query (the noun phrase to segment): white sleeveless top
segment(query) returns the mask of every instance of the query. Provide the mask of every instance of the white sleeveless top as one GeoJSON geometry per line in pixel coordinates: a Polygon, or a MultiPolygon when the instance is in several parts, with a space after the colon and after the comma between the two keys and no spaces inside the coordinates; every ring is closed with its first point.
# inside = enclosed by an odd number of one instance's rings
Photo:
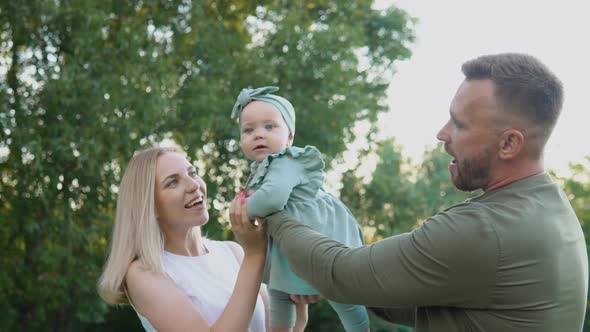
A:
{"type": "MultiPolygon", "coordinates": [[[[196,307],[210,325],[214,324],[223,312],[233,292],[240,266],[233,252],[225,242],[203,239],[204,243],[208,250],[208,254],[197,256],[185,256],[177,255],[167,252],[163,252],[163,260],[164,270],[181,290],[185,292],[196,307]]],[[[247,332],[265,332],[265,315],[264,306],[259,294],[253,316],[247,332]]],[[[157,332],[145,317],[137,313],[145,330],[149,332],[157,332]]]]}

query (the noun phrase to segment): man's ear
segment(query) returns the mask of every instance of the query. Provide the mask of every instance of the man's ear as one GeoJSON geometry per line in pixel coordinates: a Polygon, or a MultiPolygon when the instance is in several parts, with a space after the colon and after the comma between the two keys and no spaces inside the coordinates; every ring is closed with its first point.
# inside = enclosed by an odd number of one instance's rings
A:
{"type": "Polygon", "coordinates": [[[516,129],[508,129],[502,133],[500,138],[498,155],[501,160],[507,160],[515,158],[521,152],[524,147],[525,140],[524,136],[522,132],[516,129]]]}

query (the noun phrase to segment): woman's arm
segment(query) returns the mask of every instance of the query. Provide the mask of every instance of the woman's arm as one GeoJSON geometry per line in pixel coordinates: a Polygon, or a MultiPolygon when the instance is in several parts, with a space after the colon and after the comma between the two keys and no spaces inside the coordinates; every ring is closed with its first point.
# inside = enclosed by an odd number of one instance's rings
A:
{"type": "MultiPolygon", "coordinates": [[[[303,332],[308,322],[308,304],[317,302],[322,298],[318,295],[291,295],[290,298],[296,305],[296,320],[295,325],[293,328],[293,332],[303,332]]],[[[266,285],[262,284],[259,293],[263,302],[265,311],[265,326],[267,331],[271,331],[270,322],[270,306],[269,297],[266,285]]],[[[243,252],[240,246],[235,243],[236,242],[226,241],[238,261],[241,265],[243,258],[243,252]]]]}
{"type": "Polygon", "coordinates": [[[260,295],[262,299],[264,305],[265,311],[265,329],[269,332],[271,328],[270,325],[270,305],[268,292],[267,288],[265,284],[261,285],[260,295]]]}
{"type": "Polygon", "coordinates": [[[192,303],[186,294],[175,285],[173,281],[164,275],[159,275],[143,269],[137,261],[130,266],[126,278],[128,289],[136,310],[146,318],[156,330],[165,332],[174,331],[246,331],[251,320],[259,287],[262,277],[262,272],[264,264],[264,259],[246,257],[240,269],[233,293],[227,305],[222,314],[214,324],[210,325],[192,303]]]}
{"type": "MultiPolygon", "coordinates": [[[[229,214],[232,219],[232,230],[241,243],[244,250],[244,257],[237,278],[232,295],[222,314],[214,324],[210,326],[185,293],[176,286],[172,280],[165,275],[154,273],[143,268],[139,261],[132,262],[127,272],[126,282],[129,293],[136,310],[150,322],[156,330],[163,332],[174,331],[247,331],[250,322],[253,314],[262,279],[263,269],[266,256],[266,236],[263,229],[247,221],[247,214],[241,214],[242,203],[235,204],[235,199],[229,214]],[[236,207],[239,214],[244,216],[246,220],[238,223],[234,222],[235,218],[236,207]]],[[[243,197],[239,199],[244,205],[243,197]]]]}
{"type": "MultiPolygon", "coordinates": [[[[265,318],[265,329],[270,331],[270,312],[268,292],[266,286],[263,284],[261,284],[259,294],[262,300],[264,306],[265,318]]],[[[226,242],[232,251],[238,262],[241,265],[243,261],[244,254],[242,249],[236,242],[227,241],[226,242]]]]}
{"type": "Polygon", "coordinates": [[[156,330],[165,332],[170,331],[185,331],[190,330],[209,331],[213,331],[205,319],[192,303],[186,294],[175,285],[174,282],[165,275],[152,272],[145,269],[139,261],[133,261],[129,267],[126,276],[126,283],[131,301],[134,305],[135,310],[147,319],[156,330]]]}

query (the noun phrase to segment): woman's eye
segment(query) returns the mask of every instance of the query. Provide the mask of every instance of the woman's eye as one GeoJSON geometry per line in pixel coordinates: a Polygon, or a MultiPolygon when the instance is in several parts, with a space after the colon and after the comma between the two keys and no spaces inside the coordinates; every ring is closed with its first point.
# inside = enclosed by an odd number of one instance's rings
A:
{"type": "Polygon", "coordinates": [[[166,186],[167,187],[172,187],[176,186],[177,182],[177,180],[172,180],[168,182],[166,186]]]}

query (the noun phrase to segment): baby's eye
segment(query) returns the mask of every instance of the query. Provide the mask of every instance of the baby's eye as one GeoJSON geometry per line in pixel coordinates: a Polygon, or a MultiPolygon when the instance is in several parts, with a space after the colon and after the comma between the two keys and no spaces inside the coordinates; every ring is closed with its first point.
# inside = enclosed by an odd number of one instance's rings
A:
{"type": "Polygon", "coordinates": [[[249,134],[253,132],[253,128],[245,128],[243,131],[244,133],[249,134]]]}
{"type": "Polygon", "coordinates": [[[265,129],[270,130],[272,130],[274,126],[275,125],[270,124],[266,124],[268,125],[265,125],[265,129]]]}

